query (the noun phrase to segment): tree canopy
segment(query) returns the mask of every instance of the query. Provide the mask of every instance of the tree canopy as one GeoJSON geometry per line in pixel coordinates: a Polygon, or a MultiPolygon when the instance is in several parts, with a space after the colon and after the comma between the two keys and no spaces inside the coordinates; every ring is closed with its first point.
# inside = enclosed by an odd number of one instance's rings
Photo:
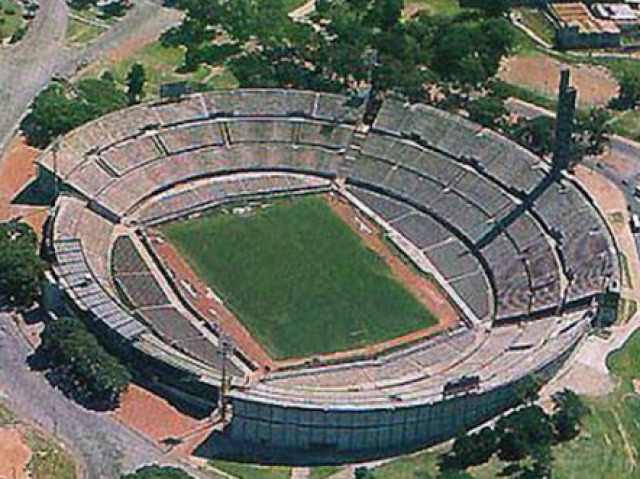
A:
{"type": "Polygon", "coordinates": [[[127,77],[127,89],[126,93],[129,105],[139,103],[143,95],[143,90],[146,79],[145,71],[143,65],[139,63],[135,63],[128,72],[127,77]]]}
{"type": "Polygon", "coordinates": [[[46,265],[38,255],[38,240],[33,230],[25,223],[14,221],[0,223],[0,297],[4,297],[9,303],[18,306],[29,306],[39,298],[46,265]]]}
{"type": "Polygon", "coordinates": [[[288,16],[288,1],[235,0],[227,2],[211,2],[204,0],[177,0],[176,6],[186,12],[183,22],[165,33],[162,40],[166,44],[186,47],[185,68],[194,68],[201,62],[218,64],[224,61],[219,49],[224,44],[230,53],[226,65],[244,87],[293,87],[332,91],[342,91],[370,87],[375,94],[393,90],[412,99],[423,99],[425,83],[440,81],[476,85],[485,81],[496,73],[500,59],[512,48],[512,37],[508,21],[503,18],[487,18],[473,10],[453,17],[431,16],[424,12],[412,19],[402,19],[404,0],[319,0],[309,22],[295,22],[288,16]]]}
{"type": "Polygon", "coordinates": [[[640,102],[640,71],[636,70],[631,70],[625,71],[619,80],[619,90],[618,97],[611,99],[610,106],[615,109],[621,110],[634,109],[640,102]]]}
{"type": "Polygon", "coordinates": [[[506,116],[508,112],[503,100],[497,97],[486,95],[475,100],[469,103],[467,110],[469,114],[469,119],[486,127],[492,128],[500,126],[502,118],[506,116]]]}
{"type": "Polygon", "coordinates": [[[100,78],[84,78],[73,84],[53,83],[40,93],[33,102],[27,115],[21,123],[21,128],[31,146],[45,147],[55,138],[85,123],[117,109],[126,107],[128,102],[125,93],[119,89],[110,75],[104,75],[100,78]]]}
{"type": "Polygon", "coordinates": [[[66,317],[47,323],[41,337],[41,344],[38,350],[38,355],[45,360],[47,366],[53,371],[66,377],[73,385],[72,394],[82,403],[90,407],[103,408],[110,408],[118,404],[120,394],[126,390],[131,380],[131,376],[128,370],[114,357],[107,353],[80,320],[66,317]]]}

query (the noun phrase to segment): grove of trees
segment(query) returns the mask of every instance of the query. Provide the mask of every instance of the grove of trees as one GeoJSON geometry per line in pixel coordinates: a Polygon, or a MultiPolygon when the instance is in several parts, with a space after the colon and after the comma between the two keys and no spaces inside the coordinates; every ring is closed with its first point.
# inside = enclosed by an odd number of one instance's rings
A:
{"type": "Polygon", "coordinates": [[[526,478],[539,478],[550,477],[552,458],[551,446],[572,439],[579,435],[581,423],[588,410],[578,395],[566,389],[553,395],[553,411],[548,413],[533,403],[535,398],[531,395],[525,405],[500,418],[493,427],[486,426],[479,431],[466,434],[456,439],[450,451],[439,458],[441,470],[462,470],[488,462],[494,455],[508,463],[503,472],[503,476],[526,478]]]}
{"type": "Polygon", "coordinates": [[[288,17],[288,1],[237,0],[226,2],[211,2],[204,0],[176,0],[175,5],[186,12],[183,22],[165,33],[161,41],[166,45],[186,47],[185,68],[193,69],[200,63],[218,64],[224,62],[244,87],[291,87],[340,92],[369,86],[375,95],[392,90],[415,100],[425,98],[425,83],[444,82],[459,84],[479,85],[495,74],[501,58],[512,49],[513,39],[507,19],[482,10],[469,10],[457,16],[432,16],[424,12],[412,19],[402,19],[404,0],[318,0],[310,22],[295,22],[288,17]]]}
{"type": "Polygon", "coordinates": [[[16,307],[28,307],[39,299],[46,263],[38,256],[38,239],[31,227],[25,223],[14,221],[0,223],[0,299],[16,307]]]}
{"type": "Polygon", "coordinates": [[[128,103],[126,94],[117,86],[111,75],[107,74],[99,78],[84,78],[73,84],[54,82],[39,94],[31,105],[29,112],[20,125],[30,145],[42,148],[47,146],[53,139],[83,124],[117,109],[126,107],[128,103]]]}
{"type": "Polygon", "coordinates": [[[138,102],[142,99],[144,86],[146,79],[144,68],[137,62],[131,68],[127,75],[126,82],[126,90],[117,83],[111,73],[106,71],[98,78],[90,77],[82,78],[73,83],[58,81],[52,83],[38,95],[31,105],[29,112],[22,121],[20,127],[30,145],[43,148],[49,145],[55,138],[68,132],[81,125],[113,111],[138,102]]]}
{"type": "Polygon", "coordinates": [[[127,389],[131,380],[131,376],[127,368],[114,357],[105,351],[80,319],[65,317],[47,323],[41,335],[41,343],[36,353],[45,368],[49,369],[49,377],[61,387],[71,386],[64,390],[73,395],[76,400],[85,406],[98,409],[108,409],[116,406],[122,393],[127,389]]]}

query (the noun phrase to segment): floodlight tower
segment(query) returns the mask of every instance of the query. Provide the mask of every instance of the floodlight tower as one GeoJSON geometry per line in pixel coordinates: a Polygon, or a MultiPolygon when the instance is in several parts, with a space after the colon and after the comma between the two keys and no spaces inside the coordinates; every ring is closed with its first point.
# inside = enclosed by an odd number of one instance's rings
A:
{"type": "Polygon", "coordinates": [[[220,338],[219,349],[218,353],[221,357],[222,364],[221,365],[221,369],[222,377],[218,403],[220,412],[221,422],[224,425],[227,419],[228,399],[228,394],[230,382],[227,371],[227,363],[234,350],[234,346],[231,338],[225,335],[221,335],[220,338]]]}
{"type": "Polygon", "coordinates": [[[553,167],[555,171],[559,172],[567,169],[571,163],[572,151],[572,131],[576,107],[577,90],[569,85],[570,73],[569,69],[565,68],[561,72],[556,116],[553,158],[553,167]]]}

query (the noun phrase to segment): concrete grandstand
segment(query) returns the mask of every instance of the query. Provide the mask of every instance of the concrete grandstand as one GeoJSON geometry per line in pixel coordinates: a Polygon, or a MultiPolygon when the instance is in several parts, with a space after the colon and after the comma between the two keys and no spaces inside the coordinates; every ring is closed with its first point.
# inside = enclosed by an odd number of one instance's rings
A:
{"type": "Polygon", "coordinates": [[[481,423],[516,403],[518,385],[529,376],[551,377],[582,338],[607,294],[617,292],[621,274],[615,242],[605,221],[582,186],[571,175],[556,171],[544,160],[508,140],[461,117],[425,105],[386,100],[372,125],[363,124],[364,107],[346,97],[313,92],[274,90],[241,90],[198,93],[174,102],[150,103],[116,112],[73,131],[39,158],[41,182],[60,189],[49,226],[48,243],[55,259],[53,274],[67,306],[87,320],[101,337],[170,391],[200,406],[214,409],[222,424],[200,450],[262,460],[278,451],[302,461],[337,461],[386,455],[439,442],[481,423]],[[331,365],[310,358],[294,368],[272,369],[239,345],[228,359],[220,350],[227,332],[192,308],[166,266],[157,258],[145,232],[148,227],[233,202],[327,191],[340,195],[377,224],[418,269],[433,276],[461,312],[456,328],[396,349],[331,365]]]}

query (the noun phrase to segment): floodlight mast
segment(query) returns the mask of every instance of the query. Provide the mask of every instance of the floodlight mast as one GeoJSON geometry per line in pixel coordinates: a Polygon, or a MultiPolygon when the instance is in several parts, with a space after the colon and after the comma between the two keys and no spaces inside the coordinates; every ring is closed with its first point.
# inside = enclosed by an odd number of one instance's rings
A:
{"type": "Polygon", "coordinates": [[[227,377],[227,362],[230,354],[232,354],[234,347],[231,338],[225,335],[220,335],[220,349],[219,353],[222,357],[222,363],[221,368],[222,374],[221,385],[219,395],[219,406],[221,421],[223,425],[226,423],[227,417],[228,397],[229,381],[227,377]]]}

